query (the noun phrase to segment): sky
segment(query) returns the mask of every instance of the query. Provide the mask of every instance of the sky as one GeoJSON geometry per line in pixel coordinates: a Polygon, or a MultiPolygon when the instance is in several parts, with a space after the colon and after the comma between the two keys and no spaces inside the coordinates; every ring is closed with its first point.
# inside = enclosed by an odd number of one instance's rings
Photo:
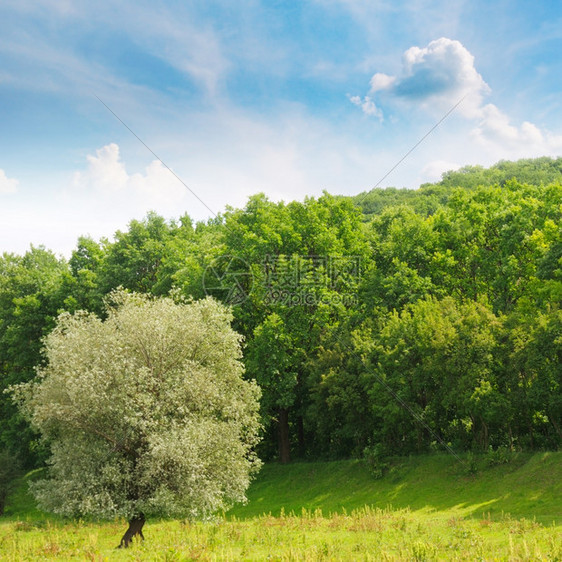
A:
{"type": "Polygon", "coordinates": [[[152,210],[171,220],[187,214],[194,220],[206,220],[230,207],[243,207],[249,196],[262,191],[273,200],[298,200],[323,193],[354,195],[376,187],[418,188],[421,183],[440,180],[442,172],[468,165],[488,166],[500,160],[562,155],[562,3],[556,1],[400,0],[172,0],[166,1],[0,0],[0,252],[22,253],[39,244],[68,258],[80,237],[109,238],[152,210]],[[430,134],[401,162],[402,158],[431,130],[430,134]]]}

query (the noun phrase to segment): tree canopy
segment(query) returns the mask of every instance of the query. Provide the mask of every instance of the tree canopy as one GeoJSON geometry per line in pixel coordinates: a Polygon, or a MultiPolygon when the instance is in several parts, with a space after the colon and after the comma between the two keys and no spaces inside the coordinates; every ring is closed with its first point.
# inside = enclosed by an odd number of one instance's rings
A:
{"type": "MultiPolygon", "coordinates": [[[[80,238],[69,262],[42,248],[33,248],[23,256],[0,256],[0,388],[34,379],[34,366],[44,364],[40,339],[52,332],[58,313],[83,309],[105,318],[104,297],[119,285],[148,295],[164,296],[176,293],[196,300],[211,295],[231,307],[233,328],[245,338],[240,361],[245,365],[244,379],[256,381],[261,390],[259,415],[264,437],[255,450],[262,459],[316,458],[357,456],[370,447],[382,446],[391,453],[423,452],[446,443],[460,450],[483,450],[488,447],[557,448],[562,442],[562,341],[560,318],[562,298],[562,159],[545,158],[499,163],[487,169],[474,166],[445,174],[439,183],[422,185],[418,190],[378,189],[352,197],[324,195],[293,202],[271,202],[263,193],[252,196],[244,206],[207,221],[194,223],[187,216],[168,221],[152,212],[109,239],[80,238]]],[[[0,448],[29,466],[40,466],[49,449],[17,412],[7,395],[0,393],[0,448]]]]}
{"type": "Polygon", "coordinates": [[[242,379],[241,338],[230,326],[231,314],[224,306],[209,298],[196,302],[176,302],[170,298],[156,298],[117,291],[110,295],[104,321],[91,312],[62,313],[53,331],[45,338],[45,364],[31,383],[17,387],[15,391],[31,423],[51,445],[47,478],[34,483],[32,488],[42,508],[61,514],[106,517],[123,516],[132,521],[154,514],[188,518],[203,517],[243,500],[251,476],[261,465],[253,451],[258,439],[258,406],[259,390],[256,384],[242,379]]]}

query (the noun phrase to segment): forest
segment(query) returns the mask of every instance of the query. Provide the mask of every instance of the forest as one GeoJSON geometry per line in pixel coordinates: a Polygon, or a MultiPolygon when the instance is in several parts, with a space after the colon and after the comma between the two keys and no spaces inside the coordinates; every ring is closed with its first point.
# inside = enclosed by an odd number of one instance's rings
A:
{"type": "Polygon", "coordinates": [[[81,237],[68,260],[43,247],[32,247],[23,255],[3,254],[0,259],[0,455],[28,469],[43,465],[50,445],[32,431],[4,389],[32,379],[45,359],[41,352],[44,338],[52,331],[61,312],[89,311],[103,315],[105,297],[116,288],[159,296],[177,293],[196,300],[209,295],[231,306],[234,329],[242,335],[245,377],[261,386],[260,416],[263,429],[257,452],[262,460],[325,459],[426,453],[437,450],[466,451],[559,449],[562,435],[562,157],[502,162],[488,168],[473,166],[446,173],[440,182],[422,185],[418,190],[379,188],[352,197],[327,194],[290,202],[273,202],[260,193],[250,198],[244,208],[227,208],[222,215],[196,224],[186,215],[172,221],[151,213],[104,240],[81,237]]]}

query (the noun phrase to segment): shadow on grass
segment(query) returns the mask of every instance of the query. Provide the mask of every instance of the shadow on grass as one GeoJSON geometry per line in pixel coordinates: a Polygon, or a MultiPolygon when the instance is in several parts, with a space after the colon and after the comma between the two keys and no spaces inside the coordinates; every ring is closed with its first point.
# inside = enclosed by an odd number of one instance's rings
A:
{"type": "Polygon", "coordinates": [[[36,502],[29,489],[29,483],[44,476],[46,469],[36,469],[19,478],[13,490],[8,497],[5,512],[2,520],[25,520],[29,522],[37,520],[52,519],[57,519],[37,509],[36,502]]]}
{"type": "Polygon", "coordinates": [[[485,456],[476,457],[476,474],[468,474],[466,467],[451,456],[439,455],[390,459],[388,472],[380,479],[373,479],[364,461],[343,461],[320,463],[296,463],[292,465],[267,464],[248,492],[249,502],[246,506],[235,507],[230,513],[238,518],[247,518],[266,513],[278,515],[282,510],[299,514],[303,508],[310,510],[320,509],[325,513],[347,511],[369,505],[381,508],[391,506],[396,509],[405,508],[430,511],[456,511],[462,517],[482,518],[483,514],[493,519],[509,515],[515,518],[534,518],[543,524],[562,523],[562,453],[541,453],[529,454],[519,453],[507,464],[489,467],[485,456]]]}
{"type": "MultiPolygon", "coordinates": [[[[390,459],[388,472],[381,478],[375,480],[364,461],[357,460],[266,465],[248,491],[248,505],[235,507],[226,516],[246,519],[270,513],[275,517],[282,512],[300,514],[303,509],[311,511],[321,509],[324,514],[354,510],[367,506],[400,509],[407,508],[429,512],[448,512],[460,517],[500,519],[508,515],[514,518],[536,519],[541,524],[562,524],[562,452],[552,453],[519,453],[509,463],[489,467],[485,455],[475,458],[476,474],[469,474],[465,466],[449,455],[435,455],[390,459]]],[[[40,525],[47,521],[54,525],[69,523],[68,519],[41,512],[29,492],[29,482],[43,476],[44,470],[36,470],[24,476],[9,498],[2,521],[20,521],[24,524],[40,525]]]]}

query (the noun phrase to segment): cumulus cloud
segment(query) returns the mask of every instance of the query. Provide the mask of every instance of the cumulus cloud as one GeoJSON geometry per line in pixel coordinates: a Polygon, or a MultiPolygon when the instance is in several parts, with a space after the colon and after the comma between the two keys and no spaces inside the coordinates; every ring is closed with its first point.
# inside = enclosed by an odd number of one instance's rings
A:
{"type": "Polygon", "coordinates": [[[468,117],[474,117],[482,104],[483,96],[489,93],[490,89],[475,67],[473,55],[458,41],[442,37],[431,42],[425,47],[414,46],[405,51],[402,58],[402,68],[398,77],[377,72],[371,79],[371,93],[384,90],[398,98],[434,106],[441,110],[450,107],[463,98],[459,111],[468,117]]]}
{"type": "MultiPolygon", "coordinates": [[[[354,95],[349,100],[369,115],[375,115],[379,120],[383,120],[382,103],[409,103],[428,111],[442,113],[461,101],[455,111],[474,124],[470,137],[493,158],[517,158],[544,155],[554,156],[562,153],[562,136],[550,133],[529,122],[518,125],[513,124],[508,116],[494,104],[484,102],[484,98],[492,92],[476,69],[473,55],[458,41],[443,37],[430,42],[426,47],[412,46],[403,53],[401,70],[395,76],[378,72],[371,77],[369,94],[363,98],[354,95]]],[[[422,173],[430,176],[435,172],[429,169],[422,173]]]]}
{"type": "Polygon", "coordinates": [[[124,165],[120,159],[120,154],[119,145],[112,143],[96,150],[96,156],[88,155],[87,158],[88,166],[86,171],[82,172],[76,172],[74,176],[74,185],[78,187],[90,187],[100,191],[119,191],[125,188],[128,182],[129,178],[124,165]]]}
{"type": "Polygon", "coordinates": [[[371,92],[375,92],[388,89],[392,87],[396,81],[396,77],[390,76],[386,74],[382,73],[377,73],[370,79],[371,92]]]}
{"type": "Polygon", "coordinates": [[[471,137],[488,150],[493,152],[497,158],[517,158],[541,156],[559,156],[562,152],[562,135],[553,134],[549,131],[542,130],[534,124],[527,121],[518,126],[512,124],[508,116],[493,104],[488,104],[482,107],[478,124],[471,132],[471,137]]]}
{"type": "Polygon", "coordinates": [[[145,169],[144,173],[128,174],[124,163],[121,159],[119,146],[113,142],[95,151],[96,155],[87,155],[87,166],[85,170],[76,172],[73,179],[73,185],[75,189],[96,193],[108,200],[112,198],[116,201],[128,200],[132,207],[142,209],[144,213],[148,209],[159,209],[184,200],[187,190],[171,172],[158,160],[152,161],[145,169]]]}
{"type": "Polygon", "coordinates": [[[19,182],[16,178],[8,178],[5,173],[4,169],[0,169],[0,194],[16,193],[19,182]]]}

